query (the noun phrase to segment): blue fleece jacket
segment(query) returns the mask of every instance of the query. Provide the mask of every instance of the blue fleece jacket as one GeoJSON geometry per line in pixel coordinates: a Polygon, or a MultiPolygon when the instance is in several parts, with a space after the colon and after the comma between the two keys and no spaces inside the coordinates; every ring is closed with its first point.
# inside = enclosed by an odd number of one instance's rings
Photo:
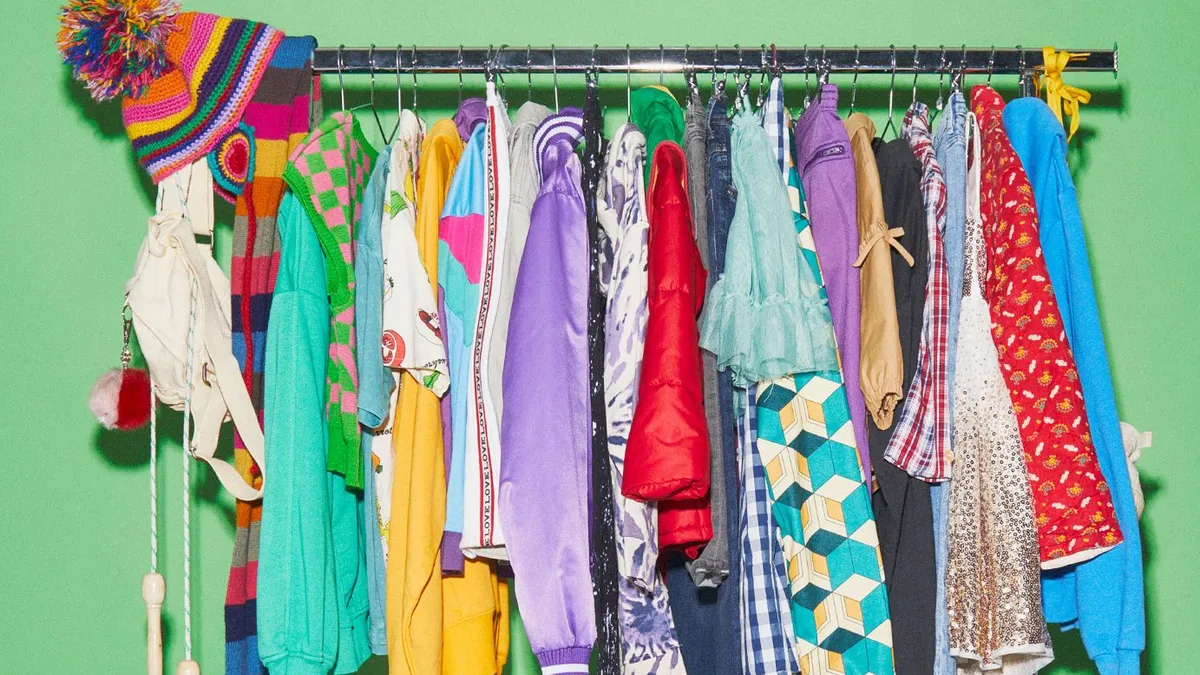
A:
{"type": "Polygon", "coordinates": [[[1033,186],[1040,225],[1040,242],[1078,370],[1088,418],[1101,470],[1110,489],[1124,541],[1112,550],[1078,565],[1042,573],[1043,605],[1047,621],[1060,624],[1062,629],[1079,629],[1086,649],[1102,675],[1138,675],[1140,655],[1145,646],[1144,594],[1140,533],[1127,471],[1108,359],[1092,282],[1090,265],[1075,188],[1066,161],[1066,137],[1063,127],[1043,100],[1023,97],[1008,104],[1003,113],[1004,126],[1033,186]]]}

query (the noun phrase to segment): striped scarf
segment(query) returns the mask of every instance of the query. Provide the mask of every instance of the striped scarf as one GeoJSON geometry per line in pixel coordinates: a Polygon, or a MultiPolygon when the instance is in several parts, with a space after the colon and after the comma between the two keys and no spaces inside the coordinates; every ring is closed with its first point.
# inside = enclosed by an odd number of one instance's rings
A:
{"type": "MultiPolygon", "coordinates": [[[[290,149],[297,146],[309,129],[310,90],[312,85],[311,56],[317,42],[311,37],[285,37],[273,57],[242,120],[253,129],[256,159],[253,178],[236,201],[231,268],[231,300],[233,349],[261,423],[263,396],[262,379],[267,322],[279,261],[279,242],[275,219],[284,190],[282,175],[290,149]]],[[[262,502],[236,502],[236,532],[225,605],[226,631],[226,675],[258,675],[264,672],[257,649],[256,592],[259,530],[262,502]]],[[[260,486],[261,476],[239,435],[235,433],[235,465],[244,479],[260,486]]]]}

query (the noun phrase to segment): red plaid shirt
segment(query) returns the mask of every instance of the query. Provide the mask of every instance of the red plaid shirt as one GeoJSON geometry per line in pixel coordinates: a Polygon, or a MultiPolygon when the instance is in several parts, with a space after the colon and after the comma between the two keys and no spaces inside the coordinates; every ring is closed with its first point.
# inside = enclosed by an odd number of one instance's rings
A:
{"type": "Polygon", "coordinates": [[[932,482],[950,479],[950,450],[952,435],[948,406],[949,384],[947,376],[949,305],[948,267],[942,241],[946,220],[946,186],[943,172],[936,159],[929,126],[927,105],[914,101],[905,117],[901,133],[923,168],[921,187],[926,213],[929,250],[928,271],[922,333],[916,370],[898,421],[885,453],[888,461],[915,477],[932,482]]]}

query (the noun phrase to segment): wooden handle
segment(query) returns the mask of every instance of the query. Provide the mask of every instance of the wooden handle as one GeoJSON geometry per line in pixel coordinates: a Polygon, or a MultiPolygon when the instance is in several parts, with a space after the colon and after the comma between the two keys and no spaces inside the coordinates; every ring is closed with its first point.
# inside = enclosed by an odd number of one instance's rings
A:
{"type": "Polygon", "coordinates": [[[200,665],[195,661],[188,660],[179,662],[176,675],[201,675],[200,665]]]}
{"type": "Polygon", "coordinates": [[[162,639],[161,628],[161,613],[165,595],[165,581],[161,574],[153,572],[144,576],[142,584],[142,596],[146,607],[147,617],[147,669],[148,675],[162,675],[163,671],[162,639]]]}

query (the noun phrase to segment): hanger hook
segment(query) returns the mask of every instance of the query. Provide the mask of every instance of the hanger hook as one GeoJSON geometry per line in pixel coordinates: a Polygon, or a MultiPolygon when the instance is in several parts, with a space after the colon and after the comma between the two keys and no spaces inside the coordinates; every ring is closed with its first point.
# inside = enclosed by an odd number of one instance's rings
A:
{"type": "Polygon", "coordinates": [[[889,87],[888,108],[888,120],[884,130],[893,126],[894,103],[895,85],[895,80],[897,72],[897,52],[894,44],[890,45],[891,55],[891,78],[889,87]]]}
{"type": "Polygon", "coordinates": [[[920,52],[918,47],[915,43],[913,46],[913,62],[914,74],[912,90],[912,104],[917,103],[917,88],[920,71],[920,52]]]}
{"type": "Polygon", "coordinates": [[[805,96],[803,102],[803,108],[807,108],[811,102],[810,79],[810,71],[809,48],[806,42],[803,49],[804,63],[805,85],[805,96]]]}
{"type": "Polygon", "coordinates": [[[714,45],[712,56],[711,88],[715,89],[716,85],[718,61],[718,57],[719,45],[714,45]]]}
{"type": "Polygon", "coordinates": [[[554,44],[551,45],[552,61],[552,75],[554,92],[555,106],[555,111],[559,113],[559,94],[557,82],[557,69],[556,48],[554,44]]]}
{"type": "Polygon", "coordinates": [[[760,78],[756,106],[761,108],[765,100],[764,91],[764,85],[769,67],[767,56],[767,45],[764,43],[760,45],[760,78]]]}
{"type": "Polygon", "coordinates": [[[458,48],[458,58],[457,62],[458,80],[458,101],[461,105],[463,98],[463,68],[464,64],[463,53],[463,45],[460,44],[458,48]]]}
{"type": "Polygon", "coordinates": [[[945,45],[943,43],[940,47],[939,75],[938,86],[938,96],[936,102],[936,109],[940,111],[944,108],[943,89],[943,85],[947,67],[947,53],[945,45]]]}
{"type": "Polygon", "coordinates": [[[995,46],[993,45],[990,50],[988,65],[988,73],[987,84],[990,85],[991,83],[994,69],[995,51],[995,46]]]}
{"type": "Polygon", "coordinates": [[[531,49],[531,45],[527,44],[526,60],[527,72],[527,101],[532,100],[532,70],[531,49]]]}
{"type": "Polygon", "coordinates": [[[1018,67],[1019,73],[1018,84],[1020,96],[1028,96],[1029,82],[1025,52],[1021,45],[1016,46],[1019,57],[1019,63],[1018,67]]]}
{"type": "Polygon", "coordinates": [[[344,81],[343,78],[343,52],[346,45],[342,44],[338,46],[337,57],[337,70],[341,103],[341,111],[346,112],[344,81]]]}
{"type": "Polygon", "coordinates": [[[965,76],[967,67],[966,62],[967,48],[964,43],[961,48],[961,54],[957,73],[952,77],[951,84],[951,88],[952,92],[956,91],[961,92],[965,83],[965,76]]]}
{"type": "Polygon", "coordinates": [[[828,83],[829,72],[830,70],[827,58],[826,47],[823,43],[821,46],[821,59],[818,68],[819,68],[818,85],[821,87],[828,83]]]}
{"type": "Polygon", "coordinates": [[[683,71],[690,95],[699,100],[700,96],[700,92],[695,65],[690,62],[690,44],[685,44],[683,58],[683,71]]]}
{"type": "Polygon", "coordinates": [[[860,69],[860,53],[858,45],[855,45],[854,73],[853,74],[851,95],[850,108],[849,107],[850,113],[855,112],[857,85],[857,81],[860,69]]]}
{"type": "MultiPolygon", "coordinates": [[[[500,59],[500,55],[509,46],[505,43],[494,49],[491,58],[494,79],[499,81],[500,85],[500,97],[507,105],[507,84],[503,76],[504,71],[500,59]]],[[[489,44],[489,51],[493,47],[489,44]]]]}
{"type": "Polygon", "coordinates": [[[412,105],[414,114],[417,114],[418,106],[417,92],[418,88],[417,73],[418,69],[417,62],[417,48],[414,44],[411,49],[411,72],[413,89],[412,98],[412,105]]]}
{"type": "Polygon", "coordinates": [[[659,42],[659,86],[662,86],[662,81],[666,77],[667,69],[667,50],[663,47],[661,42],[659,42]]]}
{"type": "Polygon", "coordinates": [[[493,45],[489,45],[484,60],[484,68],[485,82],[492,82],[493,73],[492,68],[492,57],[493,45]]]}
{"type": "Polygon", "coordinates": [[[631,74],[632,70],[631,59],[631,50],[628,42],[626,45],[626,51],[627,79],[626,83],[627,93],[627,123],[631,122],[631,74]]]}
{"type": "Polygon", "coordinates": [[[591,85],[595,86],[598,82],[598,70],[596,60],[596,52],[598,48],[598,44],[594,43],[591,51],[590,60],[589,74],[585,76],[585,80],[591,85]]]}
{"type": "Polygon", "coordinates": [[[781,73],[778,56],[778,50],[775,43],[771,43],[770,47],[772,59],[772,74],[778,77],[781,73]]]}
{"type": "Polygon", "coordinates": [[[398,113],[403,109],[402,86],[401,71],[402,73],[402,60],[401,55],[402,45],[398,43],[395,50],[396,83],[397,87],[397,99],[398,105],[397,109],[398,113]]]}
{"type": "Polygon", "coordinates": [[[375,104],[375,73],[376,69],[375,56],[376,45],[370,44],[368,52],[368,61],[370,92],[370,104],[373,108],[375,104]]]}

